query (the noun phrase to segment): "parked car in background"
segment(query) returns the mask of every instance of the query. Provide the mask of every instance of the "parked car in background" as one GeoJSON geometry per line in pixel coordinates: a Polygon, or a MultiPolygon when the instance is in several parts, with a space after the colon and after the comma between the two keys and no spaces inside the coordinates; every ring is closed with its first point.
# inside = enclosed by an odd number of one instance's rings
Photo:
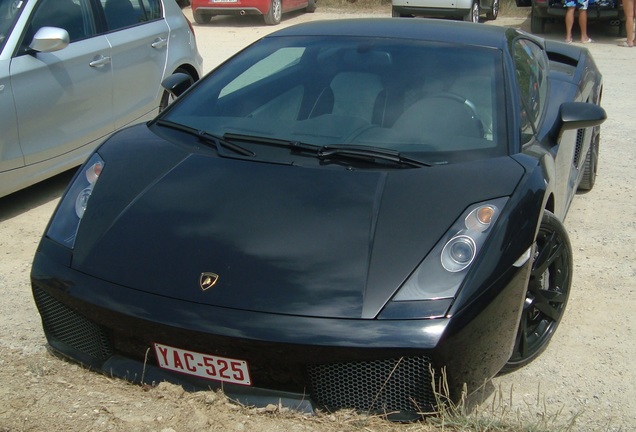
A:
{"type": "Polygon", "coordinates": [[[193,29],[174,0],[0,0],[0,146],[0,197],[8,194],[81,164],[103,139],[117,129],[155,116],[161,106],[167,105],[170,96],[161,87],[161,80],[175,72],[187,73],[193,82],[201,76],[202,59],[198,52],[193,29]]]}
{"type": "Polygon", "coordinates": [[[210,22],[212,17],[216,15],[262,15],[267,25],[276,25],[280,23],[282,14],[296,10],[304,9],[309,13],[315,12],[316,8],[316,0],[191,0],[192,11],[195,22],[199,24],[205,24],[210,22]]]}
{"type": "MultiPolygon", "coordinates": [[[[607,115],[600,106],[603,78],[586,47],[545,40],[516,29],[443,20],[386,18],[316,21],[291,26],[260,39],[197,82],[154,120],[115,133],[95,151],[68,187],[38,247],[31,272],[32,290],[51,349],[106,375],[149,384],[170,381],[189,388],[218,389],[247,405],[277,404],[298,409],[353,409],[411,419],[434,408],[444,387],[456,401],[465,389],[472,393],[500,371],[511,372],[535,360],[547,346],[565,312],[573,274],[573,254],[563,222],[578,189],[590,190],[594,186],[601,125],[607,115]]],[[[177,73],[163,83],[182,92],[190,79],[177,73]]]]}
{"type": "MultiPolygon", "coordinates": [[[[561,0],[516,0],[517,7],[532,7],[531,14],[531,31],[534,33],[544,33],[546,22],[554,21],[563,22],[566,11],[561,0]]],[[[617,27],[619,36],[625,36],[625,18],[620,0],[590,0],[588,7],[588,21],[606,21],[617,27]]]]}
{"type": "Polygon", "coordinates": [[[481,14],[485,14],[487,19],[492,20],[496,19],[499,12],[500,0],[396,0],[392,0],[392,17],[402,17],[423,16],[445,18],[460,18],[466,21],[478,23],[481,14]]]}

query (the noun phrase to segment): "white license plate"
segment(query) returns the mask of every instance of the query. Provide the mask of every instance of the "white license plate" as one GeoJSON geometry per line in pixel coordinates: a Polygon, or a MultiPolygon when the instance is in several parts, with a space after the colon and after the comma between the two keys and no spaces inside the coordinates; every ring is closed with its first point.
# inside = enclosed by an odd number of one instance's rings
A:
{"type": "Polygon", "coordinates": [[[204,354],[155,343],[154,347],[159,366],[164,369],[204,378],[249,386],[251,383],[248,366],[246,361],[204,354]]]}
{"type": "Polygon", "coordinates": [[[211,0],[211,3],[235,3],[239,0],[211,0]]]}

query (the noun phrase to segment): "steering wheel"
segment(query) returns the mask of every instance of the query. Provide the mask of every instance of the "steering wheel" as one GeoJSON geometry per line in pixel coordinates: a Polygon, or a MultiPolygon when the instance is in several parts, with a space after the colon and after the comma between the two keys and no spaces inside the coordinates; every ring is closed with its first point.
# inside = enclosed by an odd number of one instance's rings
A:
{"type": "Polygon", "coordinates": [[[471,101],[455,93],[450,92],[446,91],[440,91],[428,96],[428,98],[439,98],[448,99],[454,101],[463,105],[469,110],[472,117],[476,120],[482,139],[484,135],[484,123],[478,113],[475,104],[471,101]]]}

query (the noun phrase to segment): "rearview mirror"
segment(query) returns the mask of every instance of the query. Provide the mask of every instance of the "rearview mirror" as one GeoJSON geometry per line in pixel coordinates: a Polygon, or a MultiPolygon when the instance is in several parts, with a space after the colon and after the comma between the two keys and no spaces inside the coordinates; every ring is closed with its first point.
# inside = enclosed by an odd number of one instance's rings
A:
{"type": "Polygon", "coordinates": [[[69,34],[66,30],[55,27],[42,27],[35,34],[32,41],[29,46],[30,49],[36,52],[48,53],[58,51],[68,46],[70,42],[69,34]]]}
{"type": "Polygon", "coordinates": [[[191,86],[193,82],[191,76],[185,73],[177,72],[167,77],[163,80],[161,84],[163,88],[167,91],[175,98],[179,97],[182,94],[191,86]]]}
{"type": "Polygon", "coordinates": [[[603,123],[606,119],[607,115],[604,109],[598,105],[592,103],[574,102],[570,102],[561,104],[559,118],[561,123],[560,127],[560,131],[578,129],[597,126],[603,123]]]}

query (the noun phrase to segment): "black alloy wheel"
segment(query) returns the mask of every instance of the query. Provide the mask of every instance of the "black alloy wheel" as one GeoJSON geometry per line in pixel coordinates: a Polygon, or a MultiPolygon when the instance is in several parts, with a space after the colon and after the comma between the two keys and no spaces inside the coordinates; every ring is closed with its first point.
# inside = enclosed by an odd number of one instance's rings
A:
{"type": "Polygon", "coordinates": [[[567,232],[560,221],[550,212],[546,210],[544,214],[536,240],[536,249],[533,259],[532,268],[520,323],[512,356],[504,367],[501,372],[506,373],[516,370],[530,363],[545,350],[557,327],[565,311],[571,285],[573,264],[571,246],[567,232]]]}

